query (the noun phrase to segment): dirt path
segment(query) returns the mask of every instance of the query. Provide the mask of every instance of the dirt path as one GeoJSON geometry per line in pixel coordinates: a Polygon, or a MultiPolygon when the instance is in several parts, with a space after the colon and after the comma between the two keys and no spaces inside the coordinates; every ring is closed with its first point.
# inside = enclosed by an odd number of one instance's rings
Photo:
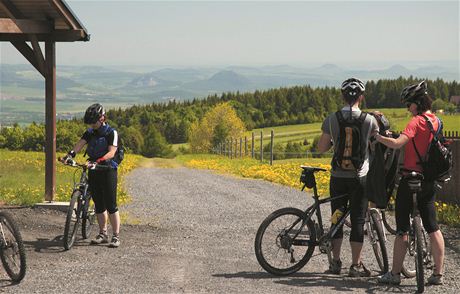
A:
{"type": "MultiPolygon", "coordinates": [[[[261,181],[241,179],[183,168],[159,168],[145,167],[134,170],[126,179],[126,185],[134,201],[122,209],[130,214],[128,219],[135,219],[141,225],[123,225],[121,234],[122,244],[119,249],[110,249],[103,246],[89,246],[87,241],[80,241],[72,250],[63,252],[61,238],[65,214],[34,209],[20,209],[12,211],[20,222],[27,248],[28,273],[21,285],[10,285],[4,273],[0,278],[0,292],[11,293],[79,293],[89,291],[93,293],[176,293],[180,292],[195,293],[207,292],[218,293],[278,293],[286,291],[292,293],[336,293],[341,292],[374,293],[415,293],[415,279],[405,280],[400,287],[387,287],[376,284],[377,270],[369,244],[365,244],[364,261],[373,271],[373,278],[353,279],[346,277],[347,269],[350,263],[349,246],[344,244],[343,255],[344,267],[342,276],[325,275],[327,258],[323,255],[317,256],[318,251],[303,270],[289,277],[274,277],[263,271],[256,261],[253,248],[254,237],[260,223],[273,210],[287,206],[303,208],[312,201],[305,194],[297,190],[261,181]]],[[[429,287],[427,293],[459,293],[460,283],[457,278],[460,271],[460,252],[455,244],[459,245],[459,231],[449,230],[446,266],[446,284],[438,287],[429,287]]],[[[392,240],[387,243],[391,256],[392,240]]]]}

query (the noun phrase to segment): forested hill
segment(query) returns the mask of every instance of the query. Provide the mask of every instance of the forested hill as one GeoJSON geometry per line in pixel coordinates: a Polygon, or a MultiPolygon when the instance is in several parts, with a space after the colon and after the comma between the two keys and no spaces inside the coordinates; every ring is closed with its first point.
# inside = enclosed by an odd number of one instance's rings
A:
{"type": "MultiPolygon", "coordinates": [[[[183,102],[155,103],[147,105],[138,105],[125,109],[112,110],[108,112],[109,119],[118,127],[124,129],[127,134],[135,132],[144,137],[154,127],[164,136],[169,143],[182,143],[187,141],[187,133],[192,122],[201,119],[208,109],[221,102],[229,102],[236,110],[248,129],[272,126],[307,123],[321,121],[328,114],[335,111],[343,105],[339,88],[313,88],[306,85],[287,88],[274,89],[249,93],[224,93],[219,96],[213,95],[206,98],[183,102]]],[[[364,108],[385,108],[402,107],[399,94],[405,86],[419,81],[419,79],[401,77],[395,80],[386,80],[370,81],[366,83],[366,91],[364,108]]],[[[460,85],[457,81],[445,82],[440,79],[428,81],[429,92],[434,99],[440,99],[447,101],[452,95],[460,95],[460,85]]]]}

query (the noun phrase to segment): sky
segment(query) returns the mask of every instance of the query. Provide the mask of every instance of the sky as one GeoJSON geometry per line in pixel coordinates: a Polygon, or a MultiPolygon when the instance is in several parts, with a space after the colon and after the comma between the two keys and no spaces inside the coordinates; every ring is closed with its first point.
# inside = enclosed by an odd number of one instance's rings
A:
{"type": "MultiPolygon", "coordinates": [[[[66,0],[91,35],[90,42],[58,43],[57,48],[57,61],[59,65],[139,65],[163,67],[216,66],[253,66],[285,64],[295,66],[319,65],[329,63],[345,66],[366,68],[401,64],[406,66],[441,65],[459,68],[459,1],[306,1],[300,2],[278,1],[233,2],[217,1],[200,2],[190,1],[181,2],[135,1],[96,1],[66,0]]],[[[1,42],[0,63],[28,63],[9,43],[1,42]]]]}

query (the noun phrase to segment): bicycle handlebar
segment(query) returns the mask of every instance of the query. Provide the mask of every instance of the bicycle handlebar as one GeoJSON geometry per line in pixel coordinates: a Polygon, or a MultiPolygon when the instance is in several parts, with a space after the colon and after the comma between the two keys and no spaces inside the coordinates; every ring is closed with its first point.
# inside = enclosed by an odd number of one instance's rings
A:
{"type": "Polygon", "coordinates": [[[84,164],[79,163],[74,160],[70,158],[69,158],[64,162],[62,162],[63,158],[60,158],[59,156],[58,161],[64,164],[65,165],[73,167],[79,167],[84,169],[85,170],[105,170],[110,168],[110,166],[99,164],[95,162],[88,162],[84,164]]]}

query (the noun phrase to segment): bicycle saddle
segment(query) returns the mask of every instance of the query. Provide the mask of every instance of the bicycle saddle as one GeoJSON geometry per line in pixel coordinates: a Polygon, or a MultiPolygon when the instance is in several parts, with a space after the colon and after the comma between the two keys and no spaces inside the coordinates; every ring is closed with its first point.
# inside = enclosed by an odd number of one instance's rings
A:
{"type": "Polygon", "coordinates": [[[411,181],[411,180],[415,181],[419,181],[424,179],[424,177],[422,173],[415,171],[407,170],[403,169],[402,171],[403,177],[411,181]]]}
{"type": "Polygon", "coordinates": [[[301,165],[300,167],[306,171],[307,172],[312,172],[323,171],[327,171],[326,169],[314,167],[301,165]]]}

